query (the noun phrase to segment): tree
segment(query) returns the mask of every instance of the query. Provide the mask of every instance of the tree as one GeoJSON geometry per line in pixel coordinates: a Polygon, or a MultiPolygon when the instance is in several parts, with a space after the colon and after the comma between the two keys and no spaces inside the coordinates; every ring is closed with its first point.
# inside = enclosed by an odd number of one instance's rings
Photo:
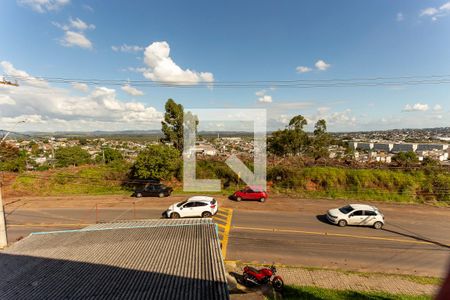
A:
{"type": "Polygon", "coordinates": [[[176,149],[170,146],[164,145],[150,145],[144,150],[140,152],[134,164],[131,169],[131,175],[133,178],[144,179],[150,179],[167,180],[175,176],[181,165],[180,152],[176,149]]]}
{"type": "Polygon", "coordinates": [[[414,164],[417,164],[419,161],[418,157],[416,153],[412,151],[407,151],[409,152],[401,152],[393,156],[393,161],[397,163],[397,165],[404,167],[408,167],[414,164]]]}
{"type": "Polygon", "coordinates": [[[60,148],[55,151],[55,158],[57,162],[57,166],[62,167],[73,166],[77,166],[91,162],[90,161],[90,154],[85,150],[78,146],[60,148]]]}
{"type": "Polygon", "coordinates": [[[181,153],[183,149],[183,107],[181,104],[177,104],[174,100],[170,99],[169,98],[165,105],[165,111],[164,120],[161,122],[162,126],[162,131],[164,134],[164,138],[161,139],[162,142],[168,143],[172,143],[175,148],[181,153]]]}
{"type": "Polygon", "coordinates": [[[299,115],[291,119],[287,128],[283,130],[279,130],[272,133],[272,135],[268,141],[268,151],[276,155],[295,155],[300,154],[305,152],[309,143],[309,139],[307,135],[303,130],[303,127],[308,124],[306,120],[303,116],[299,115]]]}
{"type": "Polygon", "coordinates": [[[314,134],[316,136],[327,133],[327,128],[326,121],[323,119],[321,119],[317,121],[315,125],[314,134]]]}
{"type": "Polygon", "coordinates": [[[307,125],[307,120],[301,115],[297,115],[290,120],[289,125],[289,129],[299,130],[303,130],[303,127],[307,125]]]}
{"type": "Polygon", "coordinates": [[[25,151],[21,151],[14,146],[3,141],[0,145],[0,171],[20,172],[26,170],[26,162],[27,156],[25,151]]]}
{"type": "Polygon", "coordinates": [[[327,131],[327,127],[325,119],[321,119],[316,122],[314,131],[314,135],[309,148],[309,154],[316,159],[325,158],[329,157],[329,153],[328,148],[331,142],[331,138],[327,131]]]}
{"type": "Polygon", "coordinates": [[[111,147],[107,147],[103,149],[102,148],[102,153],[98,153],[100,154],[96,157],[96,161],[99,162],[103,162],[106,164],[113,163],[111,162],[119,161],[123,160],[123,156],[121,152],[119,150],[110,148],[111,147]]]}

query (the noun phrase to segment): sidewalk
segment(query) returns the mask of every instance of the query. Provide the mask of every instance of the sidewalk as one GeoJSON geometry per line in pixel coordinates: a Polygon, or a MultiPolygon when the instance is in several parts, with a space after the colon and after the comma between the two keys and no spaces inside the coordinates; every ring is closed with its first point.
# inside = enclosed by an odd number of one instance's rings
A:
{"type": "MultiPolygon", "coordinates": [[[[317,269],[310,269],[299,267],[293,267],[277,266],[277,274],[284,278],[285,285],[312,286],[329,289],[361,291],[376,291],[394,294],[417,295],[433,295],[437,293],[439,286],[434,284],[430,284],[420,283],[400,275],[383,274],[353,273],[340,271],[317,269]]],[[[234,272],[238,274],[242,274],[242,266],[227,262],[226,265],[227,271],[230,273],[234,272]]]]}

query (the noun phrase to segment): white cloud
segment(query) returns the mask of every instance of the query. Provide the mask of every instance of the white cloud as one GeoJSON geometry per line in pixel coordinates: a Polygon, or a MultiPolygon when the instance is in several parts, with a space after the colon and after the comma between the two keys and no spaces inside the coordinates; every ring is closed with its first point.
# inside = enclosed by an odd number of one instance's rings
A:
{"type": "Polygon", "coordinates": [[[39,87],[47,87],[48,83],[43,80],[42,79],[31,76],[26,72],[21,70],[17,70],[10,62],[6,61],[2,61],[1,60],[0,65],[3,69],[6,75],[10,76],[17,80],[21,82],[21,85],[29,85],[39,87]]]}
{"type": "Polygon", "coordinates": [[[428,104],[416,103],[417,104],[409,105],[411,104],[406,104],[403,110],[405,112],[423,111],[425,111],[429,110],[429,108],[428,104]]]}
{"type": "Polygon", "coordinates": [[[89,90],[89,88],[87,84],[83,83],[74,82],[71,84],[74,89],[84,92],[88,92],[89,90]]]}
{"type": "Polygon", "coordinates": [[[296,69],[297,72],[300,73],[306,73],[312,71],[312,69],[308,67],[304,66],[298,66],[296,69]]]}
{"type": "Polygon", "coordinates": [[[74,19],[70,18],[69,20],[70,28],[76,29],[80,31],[84,31],[88,29],[92,29],[91,30],[95,29],[95,25],[86,23],[80,19],[78,18],[74,19]]]}
{"type": "Polygon", "coordinates": [[[125,85],[121,87],[122,90],[130,95],[135,96],[141,96],[145,94],[140,90],[131,86],[128,84],[125,85]]]}
{"type": "Polygon", "coordinates": [[[170,56],[170,48],[168,43],[164,41],[160,42],[155,42],[146,47],[144,54],[144,61],[148,68],[143,74],[149,80],[165,83],[180,85],[194,85],[203,82],[211,83],[214,82],[213,74],[209,72],[198,72],[188,69],[184,70],[175,63],[170,56]]]}
{"type": "Polygon", "coordinates": [[[402,12],[398,12],[396,16],[396,20],[399,22],[403,21],[404,20],[404,16],[402,12]]]}
{"type": "Polygon", "coordinates": [[[273,99],[272,100],[272,96],[266,94],[266,90],[260,90],[255,93],[256,96],[258,96],[258,102],[263,103],[272,103],[273,99]]]}
{"type": "Polygon", "coordinates": [[[420,16],[432,16],[438,13],[439,12],[438,9],[437,9],[433,7],[429,7],[431,8],[427,8],[421,11],[420,16]]]}
{"type": "Polygon", "coordinates": [[[61,40],[61,44],[66,47],[71,47],[76,46],[87,49],[92,49],[92,42],[82,33],[70,31],[66,31],[65,34],[64,38],[61,40]]]}
{"type": "Polygon", "coordinates": [[[56,22],[52,22],[52,24],[61,29],[65,32],[64,37],[60,40],[60,44],[66,47],[71,47],[75,46],[80,47],[86,49],[92,49],[92,43],[86,36],[84,32],[87,30],[94,30],[96,26],[92,24],[88,24],[77,17],[76,19],[69,18],[69,22],[66,24],[61,24],[56,22]]]}
{"type": "MultiPolygon", "coordinates": [[[[159,129],[163,114],[152,107],[140,102],[128,102],[120,100],[117,95],[116,90],[104,87],[96,87],[89,93],[81,96],[73,93],[72,87],[68,88],[53,87],[47,82],[43,82],[46,84],[39,87],[25,83],[19,88],[5,88],[5,96],[1,97],[3,102],[10,102],[9,98],[14,99],[16,105],[3,105],[0,111],[0,125],[11,126],[15,120],[20,120],[26,118],[32,120],[24,125],[23,130],[42,130],[46,131],[65,130],[113,130],[136,129],[159,129]],[[33,127],[30,122],[34,122],[33,127]]],[[[1,62],[3,69],[14,73],[29,74],[23,71],[15,69],[13,65],[8,62],[1,62]]]]}
{"type": "Polygon", "coordinates": [[[134,53],[143,51],[144,49],[143,47],[135,45],[130,45],[124,44],[120,46],[112,46],[111,49],[116,52],[119,52],[134,53]]]}
{"type": "Polygon", "coordinates": [[[322,60],[318,60],[315,64],[315,66],[318,70],[323,71],[327,70],[331,65],[322,60]]]}
{"type": "Polygon", "coordinates": [[[272,103],[273,99],[272,101],[272,96],[268,95],[264,95],[264,96],[258,98],[258,101],[261,103],[272,103]]]}
{"type": "Polygon", "coordinates": [[[258,90],[255,94],[256,96],[261,97],[265,95],[266,91],[267,90],[260,90],[259,92],[258,90]]]}
{"type": "Polygon", "coordinates": [[[14,105],[17,103],[8,95],[0,95],[0,105],[14,105]]]}
{"type": "Polygon", "coordinates": [[[438,19],[439,18],[444,17],[450,14],[450,1],[445,3],[439,7],[429,7],[425,9],[422,10],[419,15],[422,17],[431,17],[432,22],[433,21],[437,21],[438,19]]]}
{"type": "Polygon", "coordinates": [[[438,104],[436,104],[433,108],[433,110],[438,112],[443,110],[442,106],[438,104]]]}
{"type": "Polygon", "coordinates": [[[329,107],[318,107],[317,110],[320,115],[322,115],[326,113],[332,109],[329,107]]]}
{"type": "Polygon", "coordinates": [[[139,73],[143,73],[146,72],[147,69],[144,67],[129,67],[121,70],[123,71],[127,71],[139,73]]]}
{"type": "Polygon", "coordinates": [[[352,115],[352,113],[351,109],[347,109],[341,112],[334,112],[323,118],[332,126],[339,125],[343,125],[351,127],[356,125],[357,121],[356,117],[352,115]]]}
{"type": "Polygon", "coordinates": [[[26,6],[37,12],[41,13],[45,13],[49,11],[54,11],[58,10],[64,6],[69,4],[71,0],[17,0],[17,3],[20,5],[26,6]]]}

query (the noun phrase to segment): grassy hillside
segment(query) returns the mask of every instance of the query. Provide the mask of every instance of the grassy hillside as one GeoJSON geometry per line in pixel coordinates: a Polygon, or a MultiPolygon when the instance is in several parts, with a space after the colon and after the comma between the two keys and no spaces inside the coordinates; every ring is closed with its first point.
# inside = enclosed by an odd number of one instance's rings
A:
{"type": "Polygon", "coordinates": [[[126,173],[129,166],[110,165],[112,166],[89,166],[57,169],[39,172],[29,172],[18,174],[7,183],[5,187],[5,193],[9,196],[45,196],[68,195],[91,195],[114,194],[129,194],[130,190],[122,186],[122,180],[126,178],[126,173]]]}
{"type": "MultiPolygon", "coordinates": [[[[270,166],[267,172],[269,191],[273,194],[286,194],[294,196],[317,198],[339,198],[404,202],[433,202],[446,205],[450,204],[450,174],[444,171],[416,170],[362,169],[355,169],[336,167],[300,167],[270,166]]],[[[125,184],[130,165],[120,164],[87,166],[72,168],[64,168],[38,172],[29,172],[13,175],[8,181],[5,187],[5,191],[9,196],[38,195],[66,195],[89,194],[129,194],[132,188],[126,188],[125,184]]],[[[200,161],[197,166],[197,178],[220,178],[225,192],[231,192],[238,187],[244,187],[244,182],[238,182],[237,176],[222,162],[200,161]]],[[[176,191],[181,191],[181,182],[175,179],[169,184],[174,186],[176,191]]]]}
{"type": "Polygon", "coordinates": [[[432,172],[424,170],[400,170],[378,169],[353,169],[333,167],[307,167],[299,168],[271,167],[268,172],[268,177],[272,182],[273,189],[279,192],[299,194],[312,197],[322,197],[378,200],[402,202],[440,201],[442,203],[450,203],[450,175],[444,171],[432,172]]]}

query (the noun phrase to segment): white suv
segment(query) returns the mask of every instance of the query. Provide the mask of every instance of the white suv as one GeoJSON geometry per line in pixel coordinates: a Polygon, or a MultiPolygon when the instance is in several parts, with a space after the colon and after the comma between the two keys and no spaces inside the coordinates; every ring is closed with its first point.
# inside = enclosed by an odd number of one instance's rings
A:
{"type": "Polygon", "coordinates": [[[165,211],[164,215],[168,218],[173,218],[198,217],[209,218],[216,214],[218,210],[218,204],[216,200],[212,197],[206,196],[193,196],[184,201],[176,203],[172,205],[165,211]]]}
{"type": "Polygon", "coordinates": [[[384,224],[384,216],[376,207],[368,205],[362,204],[350,204],[343,207],[329,210],[327,213],[327,218],[331,223],[336,224],[342,227],[348,225],[353,225],[372,226],[376,229],[381,229],[384,224]]]}

